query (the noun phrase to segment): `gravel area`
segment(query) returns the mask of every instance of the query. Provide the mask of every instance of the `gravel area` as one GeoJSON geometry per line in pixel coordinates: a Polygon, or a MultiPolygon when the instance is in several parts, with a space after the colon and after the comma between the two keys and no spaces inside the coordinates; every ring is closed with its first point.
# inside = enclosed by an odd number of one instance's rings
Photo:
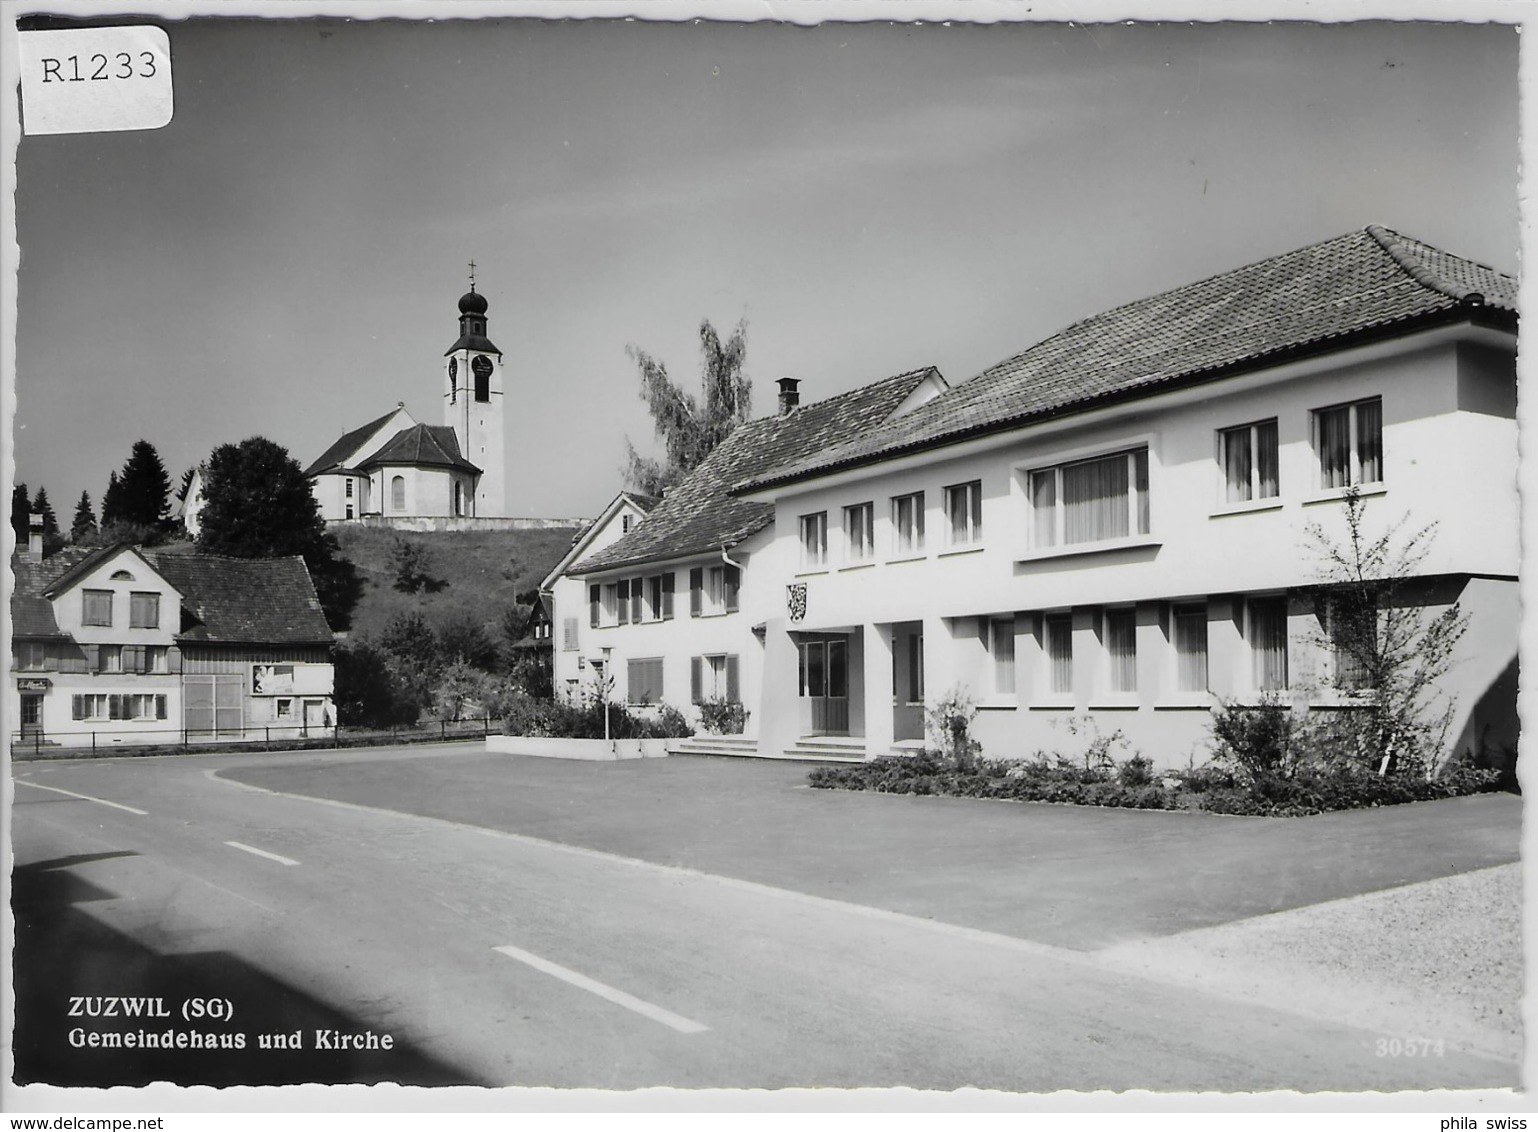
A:
{"type": "Polygon", "coordinates": [[[1446,1046],[1516,1060],[1521,1059],[1523,978],[1521,864],[1514,863],[1168,936],[1120,944],[1096,953],[1107,964],[1248,1002],[1378,1030],[1384,1038],[1440,1039],[1446,1046]]]}

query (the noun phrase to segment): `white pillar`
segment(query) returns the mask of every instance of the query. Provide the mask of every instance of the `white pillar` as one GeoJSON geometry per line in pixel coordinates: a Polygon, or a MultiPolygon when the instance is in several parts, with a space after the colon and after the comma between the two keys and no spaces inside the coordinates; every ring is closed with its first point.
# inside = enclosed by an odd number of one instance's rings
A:
{"type": "Polygon", "coordinates": [[[893,629],[891,625],[866,624],[863,630],[863,687],[864,729],[867,757],[884,755],[890,752],[895,742],[894,698],[893,629]]]}

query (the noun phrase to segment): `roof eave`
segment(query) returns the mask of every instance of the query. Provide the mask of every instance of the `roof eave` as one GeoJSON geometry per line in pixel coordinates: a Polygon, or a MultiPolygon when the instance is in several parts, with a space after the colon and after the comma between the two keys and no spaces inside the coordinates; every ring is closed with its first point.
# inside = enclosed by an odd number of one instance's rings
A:
{"type": "Polygon", "coordinates": [[[1192,371],[1161,380],[1140,384],[1044,409],[1005,417],[870,453],[847,458],[802,471],[741,482],[728,489],[729,495],[738,496],[817,479],[835,473],[874,465],[925,450],[944,448],[982,437],[1142,399],[1147,396],[1210,383],[1238,375],[1324,355],[1394,337],[1407,327],[1430,328],[1466,321],[1481,326],[1515,332],[1518,312],[1468,299],[1447,308],[1388,321],[1345,334],[1318,339],[1208,369],[1192,371]]]}

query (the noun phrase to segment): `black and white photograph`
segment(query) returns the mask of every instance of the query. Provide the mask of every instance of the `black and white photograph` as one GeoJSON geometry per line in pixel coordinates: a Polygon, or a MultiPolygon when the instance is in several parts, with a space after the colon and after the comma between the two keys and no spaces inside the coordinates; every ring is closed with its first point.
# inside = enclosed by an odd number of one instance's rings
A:
{"type": "Polygon", "coordinates": [[[1524,4],[1323,7],[1286,20],[1248,6],[940,4],[109,4],[0,0],[8,147],[4,303],[9,958],[1,1106],[9,1112],[518,1109],[543,1089],[616,1107],[709,1095],[731,1108],[1039,1106],[1050,1095],[1125,1113],[1183,1096],[1193,1107],[1442,1113],[1490,1129],[1526,1105],[1519,650],[1523,637],[1518,371],[1524,4]]]}

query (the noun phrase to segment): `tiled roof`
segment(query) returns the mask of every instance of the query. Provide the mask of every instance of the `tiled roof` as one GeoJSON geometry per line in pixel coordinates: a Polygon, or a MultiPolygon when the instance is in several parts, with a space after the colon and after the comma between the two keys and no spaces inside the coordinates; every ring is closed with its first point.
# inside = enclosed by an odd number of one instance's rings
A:
{"type": "Polygon", "coordinates": [[[1472,317],[1513,327],[1516,309],[1516,282],[1512,277],[1384,228],[1370,227],[1122,306],[1079,322],[961,384],[901,418],[849,442],[744,478],[743,489],[789,482],[896,456],[1160,391],[1177,385],[1206,381],[1309,354],[1327,352],[1409,328],[1472,317]]]}
{"type": "Polygon", "coordinates": [[[334,639],[320,607],[311,578],[301,558],[250,559],[145,551],[144,555],[164,579],[183,594],[183,623],[178,639],[208,643],[271,644],[328,644],[334,639]]]}
{"type": "Polygon", "coordinates": [[[56,625],[51,603],[43,594],[54,582],[73,570],[82,560],[95,557],[99,552],[84,548],[66,548],[40,561],[35,561],[24,552],[15,553],[10,561],[16,583],[10,601],[13,636],[17,638],[67,637],[56,625]]]}
{"type": "Polygon", "coordinates": [[[315,461],[305,471],[305,476],[312,476],[343,467],[347,459],[355,455],[358,447],[389,420],[399,410],[399,406],[387,413],[345,434],[336,441],[315,461]]]}
{"type": "Polygon", "coordinates": [[[452,426],[417,424],[398,433],[375,453],[359,464],[360,470],[386,465],[452,467],[478,476],[482,470],[470,463],[461,454],[452,426]]]}
{"type": "Polygon", "coordinates": [[[882,423],[935,370],[927,366],[779,415],[746,422],[731,433],[696,469],[671,489],[640,524],[617,542],[571,568],[573,574],[685,556],[733,546],[773,521],[773,505],[733,498],[728,492],[733,484],[811,454],[882,423]]]}

